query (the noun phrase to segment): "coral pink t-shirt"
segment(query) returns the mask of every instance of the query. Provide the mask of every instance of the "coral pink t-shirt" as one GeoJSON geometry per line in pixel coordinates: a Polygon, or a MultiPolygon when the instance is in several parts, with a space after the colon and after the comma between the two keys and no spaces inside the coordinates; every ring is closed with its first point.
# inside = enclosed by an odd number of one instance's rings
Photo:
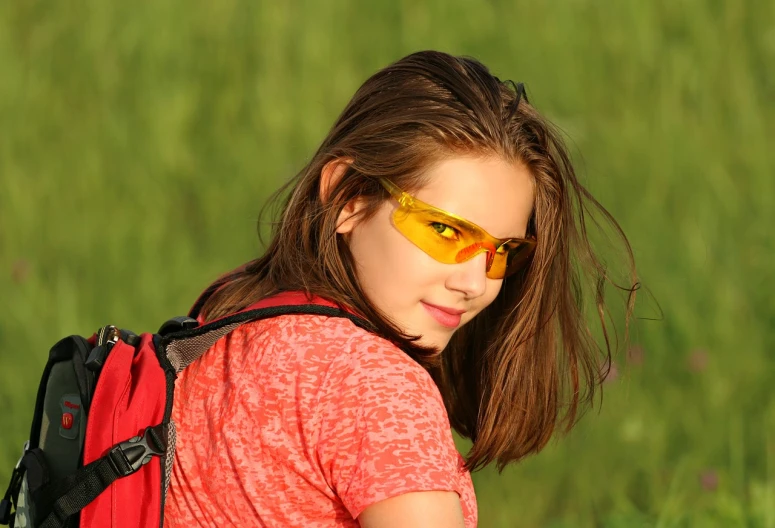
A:
{"type": "Polygon", "coordinates": [[[165,527],[358,527],[357,516],[370,504],[408,492],[434,490],[456,491],[460,497],[467,528],[477,526],[476,501],[472,481],[455,446],[442,398],[430,375],[395,345],[354,325],[347,319],[313,315],[286,315],[245,324],[217,342],[207,353],[181,373],[177,383],[172,418],[178,430],[173,470],[165,507],[165,527]]]}

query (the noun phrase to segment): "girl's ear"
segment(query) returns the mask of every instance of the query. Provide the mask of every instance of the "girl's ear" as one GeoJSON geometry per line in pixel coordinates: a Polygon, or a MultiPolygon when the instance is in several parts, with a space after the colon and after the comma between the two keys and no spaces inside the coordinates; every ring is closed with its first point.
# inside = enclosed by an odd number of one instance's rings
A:
{"type": "MultiPolygon", "coordinates": [[[[320,198],[322,203],[326,203],[330,196],[331,191],[334,189],[348,169],[353,160],[349,158],[337,158],[326,163],[321,172],[320,189],[320,198]]],[[[337,222],[337,227],[336,232],[342,234],[350,233],[356,224],[356,215],[362,208],[364,204],[363,200],[359,198],[355,198],[347,203],[340,213],[337,222]]]]}
{"type": "Polygon", "coordinates": [[[346,158],[337,158],[326,163],[321,172],[320,187],[320,197],[322,204],[328,201],[331,190],[334,189],[352,163],[352,159],[346,158]]]}

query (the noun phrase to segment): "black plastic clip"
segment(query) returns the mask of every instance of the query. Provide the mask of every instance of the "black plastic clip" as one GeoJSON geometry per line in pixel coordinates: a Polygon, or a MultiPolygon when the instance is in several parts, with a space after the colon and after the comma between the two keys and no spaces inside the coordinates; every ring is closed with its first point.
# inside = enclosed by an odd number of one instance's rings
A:
{"type": "Polygon", "coordinates": [[[169,334],[192,329],[198,327],[199,323],[197,320],[190,317],[183,316],[179,316],[166,321],[161,327],[157,333],[160,335],[165,336],[169,334]]]}
{"type": "Polygon", "coordinates": [[[24,443],[22,456],[19,459],[12,473],[10,482],[8,488],[5,493],[2,500],[0,500],[0,525],[9,525],[12,520],[12,508],[15,507],[21,487],[24,474],[24,468],[22,465],[22,461],[30,446],[29,440],[24,443]]]}
{"type": "Polygon", "coordinates": [[[9,525],[11,520],[12,510],[12,503],[10,498],[5,498],[0,501],[0,525],[9,525]]]}
{"type": "Polygon", "coordinates": [[[109,350],[106,345],[100,345],[94,347],[89,354],[89,355],[84,364],[87,369],[93,372],[99,372],[102,368],[107,358],[109,350]]]}
{"type": "Polygon", "coordinates": [[[153,456],[161,456],[166,454],[167,448],[167,428],[162,424],[146,428],[141,437],[137,436],[116,445],[109,451],[107,457],[118,475],[124,477],[134,473],[151,460],[153,456]]]}

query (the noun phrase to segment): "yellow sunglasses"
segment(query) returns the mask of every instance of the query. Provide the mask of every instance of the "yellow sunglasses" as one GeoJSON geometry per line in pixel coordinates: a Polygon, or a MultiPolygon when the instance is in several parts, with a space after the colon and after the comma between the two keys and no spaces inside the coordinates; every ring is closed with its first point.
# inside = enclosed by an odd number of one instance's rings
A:
{"type": "Polygon", "coordinates": [[[483,252],[487,253],[486,277],[493,279],[501,279],[516,272],[527,260],[535,249],[536,241],[534,237],[501,239],[495,238],[478,226],[458,216],[427,204],[403,191],[387,179],[379,178],[380,183],[400,205],[392,215],[394,226],[410,241],[430,256],[439,262],[451,264],[464,262],[483,252]]]}

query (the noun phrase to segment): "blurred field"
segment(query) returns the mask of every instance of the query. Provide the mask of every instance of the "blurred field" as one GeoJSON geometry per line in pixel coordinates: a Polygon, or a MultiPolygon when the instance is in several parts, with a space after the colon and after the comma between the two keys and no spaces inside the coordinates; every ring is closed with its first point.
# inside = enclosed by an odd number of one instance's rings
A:
{"type": "Polygon", "coordinates": [[[137,330],[155,330],[169,315],[182,313],[209,279],[258,253],[254,221],[266,195],[303,165],[356,88],[373,71],[414,50],[431,48],[478,57],[500,77],[526,82],[531,101],[568,132],[584,180],[621,223],[634,247],[641,277],[662,309],[662,319],[654,301],[641,295],[629,360],[621,354],[599,411],[590,412],[571,436],[501,475],[490,469],[474,474],[482,527],[545,526],[549,527],[732,526],[775,527],[775,303],[772,286],[775,273],[775,8],[772,0],[615,2],[565,0],[557,2],[441,0],[426,2],[245,2],[235,1],[46,2],[0,2],[0,300],[0,483],[3,487],[28,433],[29,417],[45,353],[59,337],[113,323],[137,330]]]}

